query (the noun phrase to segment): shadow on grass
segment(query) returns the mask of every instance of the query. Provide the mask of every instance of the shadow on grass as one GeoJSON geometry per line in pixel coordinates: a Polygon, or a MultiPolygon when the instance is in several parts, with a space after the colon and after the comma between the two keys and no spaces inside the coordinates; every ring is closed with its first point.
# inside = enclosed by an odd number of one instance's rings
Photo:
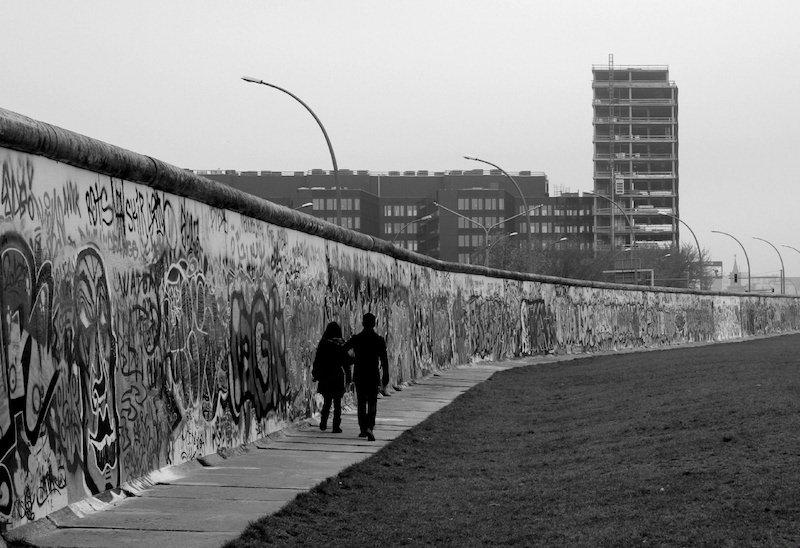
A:
{"type": "Polygon", "coordinates": [[[353,466],[298,497],[277,514],[254,521],[238,539],[225,544],[225,548],[268,546],[609,546],[797,546],[800,541],[800,414],[800,334],[738,343],[591,358],[508,370],[472,389],[362,463],[353,466]]]}

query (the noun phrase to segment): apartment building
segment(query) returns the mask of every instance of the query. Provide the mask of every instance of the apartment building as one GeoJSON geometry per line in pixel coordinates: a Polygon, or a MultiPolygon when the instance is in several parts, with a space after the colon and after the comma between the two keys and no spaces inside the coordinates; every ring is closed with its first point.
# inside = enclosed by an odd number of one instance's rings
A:
{"type": "Polygon", "coordinates": [[[596,250],[626,248],[635,244],[639,247],[666,247],[679,244],[679,222],[661,213],[679,217],[678,138],[678,88],[669,78],[668,66],[614,66],[611,56],[609,65],[593,65],[593,126],[595,215],[594,238],[596,250]]]}

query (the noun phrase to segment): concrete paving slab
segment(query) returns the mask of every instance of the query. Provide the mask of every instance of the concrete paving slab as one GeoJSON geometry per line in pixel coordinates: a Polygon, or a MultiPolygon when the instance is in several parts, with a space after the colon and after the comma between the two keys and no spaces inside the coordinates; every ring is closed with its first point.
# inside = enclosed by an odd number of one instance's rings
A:
{"type": "Polygon", "coordinates": [[[113,547],[122,548],[141,548],[148,545],[166,548],[218,548],[225,542],[237,537],[239,533],[223,532],[155,531],[147,531],[148,544],[143,544],[141,531],[131,530],[104,530],[75,528],[71,529],[60,530],[46,537],[41,537],[36,540],[36,546],[46,547],[105,548],[113,547]]]}
{"type": "Polygon", "coordinates": [[[118,503],[111,509],[94,513],[72,523],[64,524],[61,528],[132,530],[210,532],[223,532],[240,533],[250,521],[275,512],[284,505],[285,501],[220,500],[196,499],[182,499],[179,506],[181,511],[176,514],[176,505],[174,500],[159,498],[148,498],[132,497],[118,503]]]}
{"type": "Polygon", "coordinates": [[[293,498],[299,493],[307,491],[307,488],[269,488],[249,486],[243,487],[237,487],[221,486],[211,491],[202,486],[190,485],[159,485],[142,492],[140,496],[146,498],[191,499],[222,500],[282,501],[287,502],[293,498]]]}

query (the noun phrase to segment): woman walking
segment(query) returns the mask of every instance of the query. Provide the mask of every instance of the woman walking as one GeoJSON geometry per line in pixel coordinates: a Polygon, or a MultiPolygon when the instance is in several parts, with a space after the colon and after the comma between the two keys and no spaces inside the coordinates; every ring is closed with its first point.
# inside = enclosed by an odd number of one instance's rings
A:
{"type": "Polygon", "coordinates": [[[330,322],[327,326],[317,348],[312,370],[312,379],[318,381],[317,391],[323,396],[324,400],[321,412],[320,429],[324,431],[327,429],[327,423],[332,403],[333,405],[333,433],[341,433],[341,400],[351,381],[348,352],[344,347],[341,328],[337,322],[330,322]]]}

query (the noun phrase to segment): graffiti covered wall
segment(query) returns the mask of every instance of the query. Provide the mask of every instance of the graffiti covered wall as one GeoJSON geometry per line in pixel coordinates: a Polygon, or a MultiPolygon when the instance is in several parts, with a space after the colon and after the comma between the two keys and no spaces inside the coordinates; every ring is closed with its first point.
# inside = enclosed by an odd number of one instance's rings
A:
{"type": "Polygon", "coordinates": [[[7,145],[0,149],[2,172],[0,215],[0,516],[18,526],[158,469],[252,441],[318,411],[310,372],[316,345],[327,321],[340,321],[346,337],[359,330],[362,313],[372,310],[388,343],[392,382],[398,384],[431,371],[480,359],[723,340],[799,328],[800,312],[797,299],[674,292],[633,291],[617,286],[528,277],[503,277],[497,272],[387,254],[387,245],[364,238],[351,245],[334,230],[301,214],[270,208],[252,215],[192,197],[202,187],[222,195],[231,191],[199,179],[196,187],[175,184],[176,192],[168,192],[170,180],[149,184],[63,161],[64,153],[32,154],[29,145],[7,145]]]}

